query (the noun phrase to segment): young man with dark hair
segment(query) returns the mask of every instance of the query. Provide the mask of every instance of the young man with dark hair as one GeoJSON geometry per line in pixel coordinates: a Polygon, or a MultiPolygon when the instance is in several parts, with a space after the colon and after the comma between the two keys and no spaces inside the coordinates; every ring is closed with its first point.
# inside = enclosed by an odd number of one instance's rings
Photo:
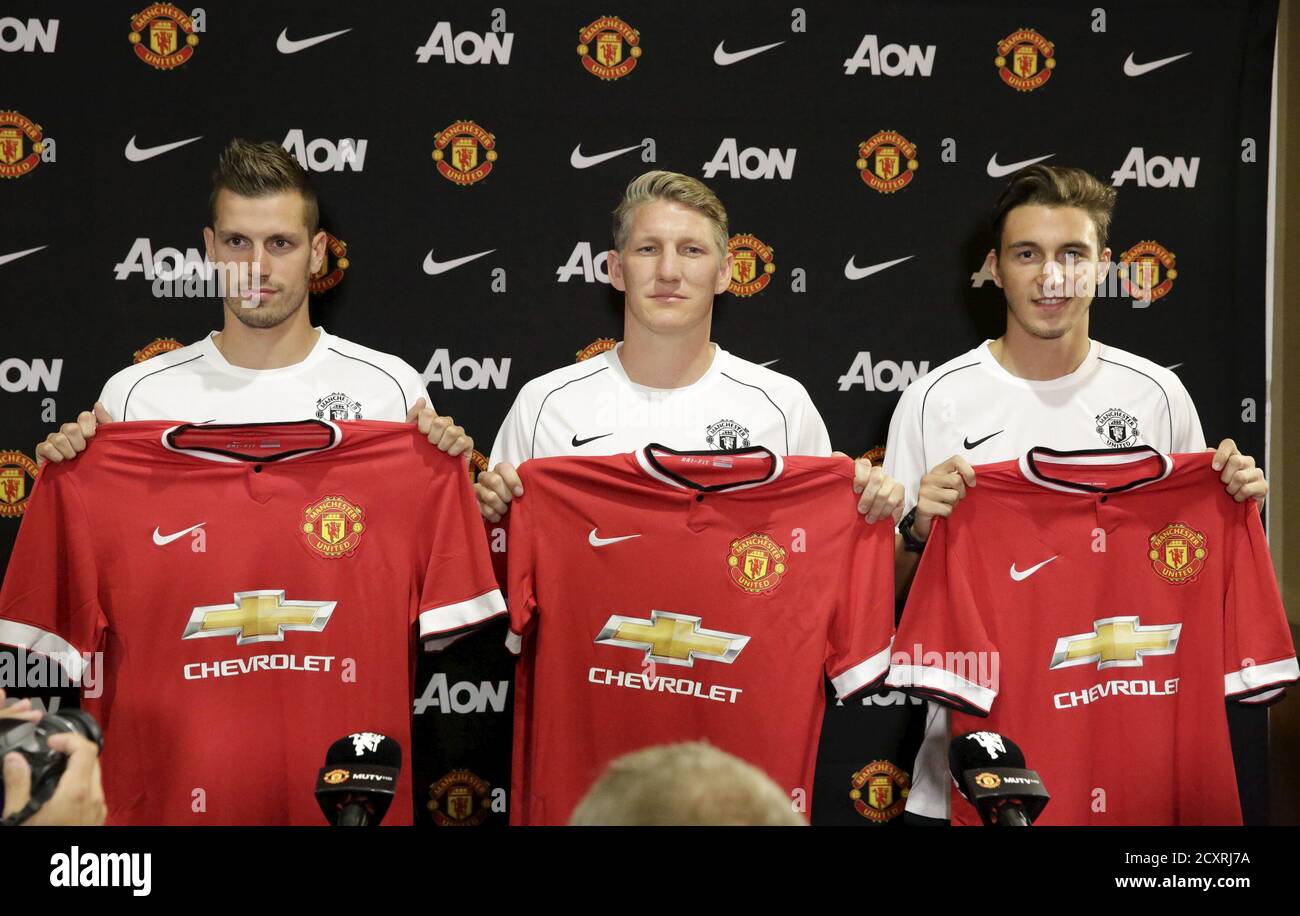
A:
{"type": "Polygon", "coordinates": [[[346,341],[311,325],[308,307],[309,280],[324,262],[326,236],[319,226],[319,206],[306,172],[288,152],[273,142],[253,143],[235,138],[223,151],[213,174],[210,201],[211,225],[203,229],[208,259],[219,266],[242,268],[257,284],[225,291],[223,328],[193,344],[121,370],[107,382],[93,412],[85,412],[37,446],[38,459],[59,462],[84,450],[98,423],[114,420],[168,419],[243,423],[311,419],[363,419],[415,422],[433,444],[455,456],[469,451],[473,442],[450,417],[439,417],[428,405],[426,389],[418,373],[400,358],[346,341]]]}
{"type": "MultiPolygon", "coordinates": [[[[896,592],[900,599],[907,594],[935,517],[948,517],[977,480],[971,465],[1015,459],[1037,445],[1070,451],[1148,445],[1165,454],[1195,452],[1206,448],[1197,412],[1185,388],[1173,372],[1150,361],[1088,338],[1089,313],[1097,283],[1106,276],[1111,257],[1107,238],[1116,191],[1081,169],[1035,165],[1014,175],[992,213],[992,246],[985,263],[1006,298],[1006,333],[936,368],[905,389],[891,419],[884,467],[905,486],[908,511],[900,523],[896,549],[896,592]]],[[[949,817],[948,717],[944,708],[932,703],[928,706],[926,736],[917,760],[907,807],[908,819],[949,817]]],[[[1264,499],[1268,488],[1261,470],[1227,438],[1217,448],[1212,465],[1234,500],[1264,499]]]]}

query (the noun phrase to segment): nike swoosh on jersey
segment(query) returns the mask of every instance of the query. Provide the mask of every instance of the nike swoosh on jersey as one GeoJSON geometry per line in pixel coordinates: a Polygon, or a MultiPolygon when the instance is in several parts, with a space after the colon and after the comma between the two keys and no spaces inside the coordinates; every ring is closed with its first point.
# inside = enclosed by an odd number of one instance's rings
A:
{"type": "Polygon", "coordinates": [[[127,143],[125,150],[125,158],[132,162],[141,162],[174,150],[201,139],[202,135],[175,142],[141,149],[136,146],[134,134],[127,143]]]}
{"type": "Polygon", "coordinates": [[[634,538],[640,537],[640,534],[636,534],[610,538],[600,538],[597,534],[597,528],[593,528],[590,533],[588,538],[590,545],[597,548],[634,538]]]}
{"type": "Polygon", "coordinates": [[[439,263],[433,259],[433,250],[431,249],[424,260],[423,267],[424,272],[429,275],[438,275],[456,268],[462,265],[495,252],[496,248],[489,250],[439,263]]]}
{"type": "Polygon", "coordinates": [[[1138,77],[1168,64],[1189,56],[1193,52],[1187,52],[1143,64],[1139,64],[1134,61],[1133,53],[1131,51],[1123,65],[1123,71],[1127,77],[1138,77]]]}
{"type": "Polygon", "coordinates": [[[616,157],[641,148],[640,144],[635,145],[624,148],[590,156],[581,154],[581,144],[579,143],[571,153],[570,164],[574,169],[585,169],[612,159],[616,157]]]}
{"type": "Polygon", "coordinates": [[[850,280],[859,280],[904,262],[913,258],[915,256],[906,256],[898,259],[860,268],[855,265],[853,256],[845,266],[844,273],[845,277],[850,280]]]}
{"type": "Polygon", "coordinates": [[[293,40],[288,38],[286,27],[278,36],[276,46],[278,51],[283,54],[293,54],[342,35],[353,30],[350,28],[305,39],[293,40]]]}
{"type": "Polygon", "coordinates": [[[1005,430],[1000,430],[972,442],[967,437],[963,439],[963,447],[967,450],[971,450],[977,447],[984,442],[999,434],[1005,430]]]}
{"type": "Polygon", "coordinates": [[[46,248],[47,244],[33,248],[15,252],[6,255],[0,256],[0,266],[46,248]]]}
{"type": "Polygon", "coordinates": [[[1000,165],[997,161],[997,153],[995,152],[987,164],[987,174],[993,178],[1005,177],[1027,166],[1052,158],[1056,154],[1049,154],[1006,165],[1000,165]]]}
{"type": "Polygon", "coordinates": [[[164,546],[193,531],[204,526],[207,522],[202,522],[181,531],[168,535],[161,535],[160,529],[156,527],[153,533],[153,542],[159,546],[164,546]]]}
{"type": "Polygon", "coordinates": [[[571,443],[572,447],[579,447],[596,440],[612,435],[612,433],[608,433],[582,439],[578,439],[576,433],[572,438],[571,443]]]}
{"type": "Polygon", "coordinates": [[[720,41],[714,53],[714,62],[720,66],[728,66],[784,44],[785,42],[781,41],[736,52],[728,52],[724,50],[725,41],[720,41]]]}
{"type": "Polygon", "coordinates": [[[1054,556],[1023,571],[1018,571],[1014,562],[1010,568],[1010,575],[1013,580],[1017,581],[1022,581],[1032,575],[1045,565],[1053,561],[1058,556],[1054,556]]]}

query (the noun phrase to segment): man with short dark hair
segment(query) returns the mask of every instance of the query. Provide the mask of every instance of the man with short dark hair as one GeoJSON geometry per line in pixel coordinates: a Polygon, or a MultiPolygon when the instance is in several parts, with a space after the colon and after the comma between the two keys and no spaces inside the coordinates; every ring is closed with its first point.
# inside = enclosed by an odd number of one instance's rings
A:
{"type": "Polygon", "coordinates": [[[288,152],[273,142],[253,143],[235,138],[223,151],[213,174],[210,201],[211,225],[203,229],[208,259],[220,268],[232,266],[248,280],[225,290],[223,326],[200,341],[121,370],[108,381],[94,410],[63,426],[37,447],[38,459],[56,462],[76,456],[94,434],[97,424],[111,420],[171,419],[216,422],[364,419],[415,422],[433,444],[455,456],[469,451],[473,442],[450,417],[439,417],[428,405],[426,389],[419,374],[400,358],[346,341],[311,325],[308,307],[309,280],[325,260],[326,233],[319,228],[319,206],[306,172],[288,152]]]}
{"type": "MultiPolygon", "coordinates": [[[[971,465],[1017,458],[1036,445],[1071,450],[1151,446],[1165,454],[1195,452],[1206,448],[1197,412],[1185,388],[1173,372],[1150,361],[1088,338],[1089,312],[1098,281],[1105,277],[1112,257],[1107,238],[1116,191],[1081,169],[1036,165],[1016,173],[1003,192],[992,214],[993,244],[985,264],[1006,297],[1006,333],[936,368],[905,389],[891,419],[884,467],[905,486],[908,511],[900,523],[896,549],[896,591],[900,600],[907,594],[935,517],[948,517],[977,480],[971,465]]],[[[932,703],[928,706],[926,736],[917,760],[907,807],[908,819],[949,817],[949,784],[947,758],[948,718],[944,708],[932,703]]],[[[1235,500],[1264,499],[1268,488],[1261,470],[1227,438],[1217,448],[1212,465],[1235,500]]]]}

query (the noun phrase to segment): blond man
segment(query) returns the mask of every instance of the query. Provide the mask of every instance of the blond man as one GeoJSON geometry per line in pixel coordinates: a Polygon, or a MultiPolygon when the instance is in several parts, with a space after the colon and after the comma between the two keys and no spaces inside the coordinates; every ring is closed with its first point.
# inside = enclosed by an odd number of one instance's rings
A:
{"type": "MultiPolygon", "coordinates": [[[[614,348],[588,360],[554,370],[525,384],[499,431],[490,458],[491,471],[480,474],[476,488],[483,517],[497,523],[524,491],[514,467],[527,459],[563,455],[608,455],[637,450],[653,442],[683,451],[763,446],[780,455],[829,456],[832,448],[823,420],[800,382],[729,353],[710,339],[714,299],[729,286],[733,259],[727,248],[727,214],[716,194],[695,178],[667,171],[651,171],[632,180],[615,212],[609,264],[610,283],[625,296],[623,339],[614,348]]],[[[859,509],[871,522],[891,517],[901,505],[902,489],[866,460],[858,460],[854,490],[860,494],[859,509]]]]}

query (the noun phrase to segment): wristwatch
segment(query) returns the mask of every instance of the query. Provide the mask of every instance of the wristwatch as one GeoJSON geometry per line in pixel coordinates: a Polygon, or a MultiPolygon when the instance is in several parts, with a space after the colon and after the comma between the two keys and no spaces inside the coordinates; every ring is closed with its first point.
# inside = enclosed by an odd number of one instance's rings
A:
{"type": "Polygon", "coordinates": [[[919,554],[925,550],[926,541],[917,538],[913,530],[913,526],[917,515],[917,507],[914,506],[909,512],[904,515],[898,526],[898,530],[903,539],[905,550],[919,554]]]}

